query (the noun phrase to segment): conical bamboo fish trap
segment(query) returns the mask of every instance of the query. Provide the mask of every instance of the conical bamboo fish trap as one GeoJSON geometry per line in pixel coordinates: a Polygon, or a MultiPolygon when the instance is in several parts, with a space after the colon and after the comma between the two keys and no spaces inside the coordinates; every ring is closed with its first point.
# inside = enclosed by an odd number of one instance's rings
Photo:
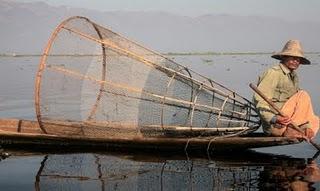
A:
{"type": "Polygon", "coordinates": [[[256,130],[259,125],[259,120],[250,101],[212,80],[200,75],[162,55],[146,48],[94,23],[87,18],[75,16],[63,21],[56,29],[48,42],[41,60],[36,78],[35,97],[35,107],[38,121],[41,128],[45,133],[75,136],[103,137],[118,136],[151,136],[155,135],[170,136],[217,136],[248,132],[256,130]]]}

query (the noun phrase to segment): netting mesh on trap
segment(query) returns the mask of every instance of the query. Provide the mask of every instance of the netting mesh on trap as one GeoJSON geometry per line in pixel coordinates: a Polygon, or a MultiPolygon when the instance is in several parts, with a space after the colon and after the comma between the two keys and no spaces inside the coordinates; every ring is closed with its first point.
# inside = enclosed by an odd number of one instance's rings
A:
{"type": "Polygon", "coordinates": [[[48,133],[57,134],[81,135],[97,137],[115,135],[120,135],[122,131],[135,135],[147,135],[160,134],[164,135],[168,131],[180,132],[187,131],[198,132],[200,136],[230,133],[255,129],[259,126],[259,121],[250,101],[210,79],[200,75],[185,67],[159,54],[125,38],[103,27],[98,25],[83,17],[71,17],[60,24],[51,37],[41,60],[36,83],[36,109],[38,120],[42,129],[48,133]]]}

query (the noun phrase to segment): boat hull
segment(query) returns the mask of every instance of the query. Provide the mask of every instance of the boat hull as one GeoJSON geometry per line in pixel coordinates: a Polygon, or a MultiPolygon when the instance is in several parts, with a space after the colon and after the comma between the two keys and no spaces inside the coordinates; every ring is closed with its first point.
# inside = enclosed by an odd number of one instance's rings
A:
{"type": "Polygon", "coordinates": [[[156,150],[163,151],[190,151],[205,152],[235,150],[241,150],[253,148],[267,147],[301,143],[301,141],[295,138],[277,137],[265,137],[258,133],[250,134],[243,136],[226,137],[222,136],[196,137],[167,137],[163,136],[155,137],[149,137],[141,135],[137,135],[124,137],[118,136],[92,137],[88,136],[61,134],[46,134],[42,132],[36,121],[32,121],[15,119],[0,119],[0,144],[4,147],[15,147],[43,149],[43,148],[52,149],[76,149],[111,150],[130,150],[152,151],[156,150]]]}

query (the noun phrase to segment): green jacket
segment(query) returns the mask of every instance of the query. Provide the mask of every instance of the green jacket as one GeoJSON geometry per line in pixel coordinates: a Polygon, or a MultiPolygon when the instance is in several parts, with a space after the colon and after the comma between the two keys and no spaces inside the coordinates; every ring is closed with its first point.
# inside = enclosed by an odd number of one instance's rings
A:
{"type": "MultiPolygon", "coordinates": [[[[278,65],[270,68],[266,71],[259,77],[257,86],[260,91],[268,98],[278,106],[278,108],[282,108],[282,107],[287,100],[299,90],[299,84],[297,75],[294,71],[290,73],[290,71],[283,63],[278,65]]],[[[269,133],[271,132],[269,130],[271,126],[270,124],[272,117],[276,115],[276,111],[271,108],[268,103],[263,100],[258,94],[254,94],[253,99],[254,104],[255,104],[261,119],[264,132],[269,133]]]]}

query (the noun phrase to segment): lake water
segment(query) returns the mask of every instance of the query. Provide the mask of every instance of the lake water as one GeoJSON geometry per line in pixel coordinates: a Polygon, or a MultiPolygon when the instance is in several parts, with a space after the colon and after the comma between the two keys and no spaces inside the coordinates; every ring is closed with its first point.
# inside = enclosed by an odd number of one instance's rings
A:
{"type": "MultiPolygon", "coordinates": [[[[173,153],[162,154],[158,153],[131,153],[99,152],[69,153],[53,152],[49,153],[11,150],[4,150],[12,155],[0,160],[0,190],[279,190],[283,189],[302,190],[320,189],[320,171],[318,167],[320,160],[316,155],[316,150],[306,142],[296,145],[256,149],[250,152],[219,154],[211,156],[195,156],[177,155],[173,153]],[[309,160],[312,156],[316,159],[309,160]]],[[[268,55],[237,55],[175,56],[173,59],[197,72],[214,80],[237,92],[246,98],[251,99],[252,91],[247,84],[256,81],[258,75],[273,63],[277,63],[268,55]]],[[[0,57],[0,118],[11,118],[35,119],[33,96],[35,75],[40,57],[0,57]]],[[[320,92],[317,85],[320,68],[320,55],[311,53],[308,57],[314,64],[310,66],[302,66],[299,70],[301,88],[306,90],[311,94],[315,112],[320,115],[320,92]]],[[[314,141],[320,143],[319,134],[314,141]]]]}

